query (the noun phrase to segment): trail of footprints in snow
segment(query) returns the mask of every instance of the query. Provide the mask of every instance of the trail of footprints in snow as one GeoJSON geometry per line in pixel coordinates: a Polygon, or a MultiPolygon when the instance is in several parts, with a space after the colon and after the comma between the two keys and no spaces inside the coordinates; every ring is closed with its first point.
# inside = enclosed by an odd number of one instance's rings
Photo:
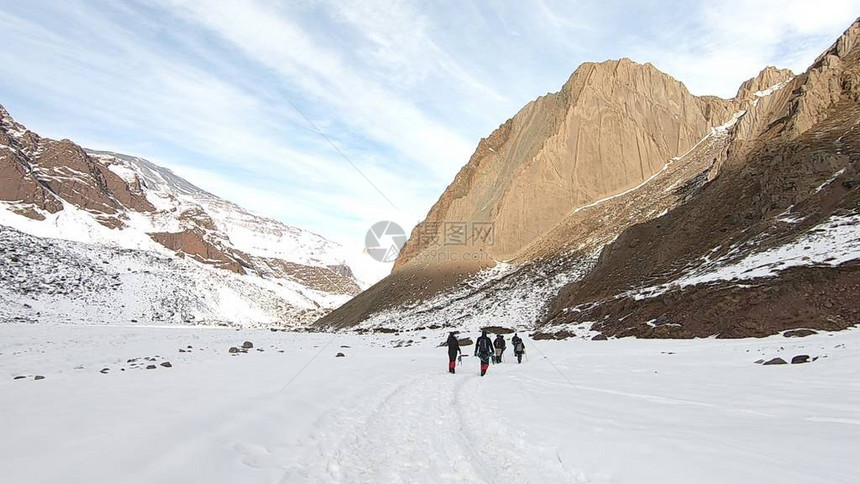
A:
{"type": "Polygon", "coordinates": [[[481,391],[474,391],[475,377],[460,377],[453,381],[448,374],[431,376],[421,375],[409,381],[390,386],[385,392],[376,392],[363,400],[361,405],[339,406],[326,414],[313,426],[313,430],[299,445],[299,452],[303,453],[296,464],[286,470],[281,482],[337,482],[345,480],[363,482],[410,482],[431,475],[441,482],[528,482],[536,476],[554,482],[591,482],[579,472],[568,470],[553,451],[530,444],[523,432],[511,432],[509,422],[499,421],[499,414],[488,407],[488,402],[480,400],[481,391]],[[371,409],[366,419],[360,409],[371,409]]]}

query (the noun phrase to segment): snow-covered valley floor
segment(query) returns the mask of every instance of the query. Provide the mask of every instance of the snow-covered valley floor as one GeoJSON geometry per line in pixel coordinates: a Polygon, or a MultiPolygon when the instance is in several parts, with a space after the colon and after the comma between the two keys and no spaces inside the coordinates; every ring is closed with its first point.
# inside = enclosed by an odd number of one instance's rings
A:
{"type": "Polygon", "coordinates": [[[436,347],[445,335],[435,332],[389,335],[304,334],[230,329],[1,324],[0,329],[0,481],[12,483],[193,483],[388,482],[846,483],[857,482],[857,451],[860,447],[860,329],[796,339],[777,336],[760,340],[693,340],[527,341],[528,362],[496,365],[480,379],[475,357],[464,358],[456,376],[448,374],[446,349],[436,347]],[[790,360],[797,353],[821,357],[809,364],[762,366],[752,362],[777,356],[790,360]],[[228,349],[250,340],[256,348],[232,357],[228,349]],[[392,348],[392,341],[416,339],[412,347],[392,348]]]}

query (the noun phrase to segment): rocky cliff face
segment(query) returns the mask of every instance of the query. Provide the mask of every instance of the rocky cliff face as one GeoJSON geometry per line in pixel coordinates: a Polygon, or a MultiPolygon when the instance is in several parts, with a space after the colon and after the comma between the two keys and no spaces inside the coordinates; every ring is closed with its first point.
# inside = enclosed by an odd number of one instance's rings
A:
{"type": "Polygon", "coordinates": [[[154,207],[149,203],[136,183],[127,184],[105,166],[95,162],[80,147],[67,140],[58,141],[42,138],[13,120],[6,110],[0,107],[0,170],[3,176],[0,188],[0,200],[15,202],[18,213],[36,219],[45,219],[39,212],[57,213],[63,208],[61,200],[65,200],[84,210],[97,214],[99,222],[109,227],[122,227],[123,223],[119,213],[127,209],[144,212],[153,211],[154,207]]]}
{"type": "Polygon", "coordinates": [[[397,271],[428,248],[458,251],[444,245],[444,233],[435,240],[424,235],[433,232],[427,228],[454,222],[486,222],[494,225],[495,237],[491,245],[480,240],[468,245],[467,251],[486,251],[499,261],[514,258],[527,246],[556,225],[574,209],[638,185],[663,168],[667,161],[687,151],[708,133],[711,127],[725,122],[731,115],[728,109],[715,109],[706,102],[691,95],[683,84],[648,64],[642,65],[626,59],[595,64],[582,64],[558,92],[542,97],[532,102],[480,143],[475,153],[421,224],[413,232],[395,266],[397,271]]]}
{"type": "MultiPolygon", "coordinates": [[[[748,256],[798,240],[820,247],[805,231],[834,232],[851,241],[859,238],[856,230],[834,229],[829,216],[854,217],[854,113],[857,107],[856,22],[809,70],[796,78],[789,71],[768,67],[742,85],[733,99],[691,96],[682,84],[652,67],[624,60],[582,65],[558,93],[539,98],[481,142],[473,156],[411,236],[392,275],[319,322],[325,326],[396,326],[492,324],[504,322],[526,328],[540,326],[545,333],[602,331],[606,334],[701,336],[764,334],[806,322],[824,327],[822,318],[791,317],[774,326],[737,322],[750,307],[734,294],[727,300],[740,301],[733,316],[696,326],[693,322],[703,314],[672,290],[650,299],[631,289],[667,283],[702,261],[748,256]],[[428,237],[428,227],[475,220],[495,223],[495,242],[467,248],[491,256],[474,263],[439,262],[426,255],[439,251],[466,252],[463,248],[446,248],[428,237]],[[634,306],[647,299],[649,309],[630,315],[634,306]],[[800,216],[805,223],[789,224],[778,221],[800,216]],[[771,241],[762,245],[744,244],[758,237],[771,241]],[[494,322],[482,317],[481,310],[493,314],[494,322]],[[518,287],[533,288],[520,294],[518,287]]],[[[838,259],[840,276],[826,270],[809,277],[817,280],[840,279],[834,290],[850,289],[852,276],[844,255],[838,259]]],[[[821,314],[839,315],[836,327],[845,327],[851,314],[833,310],[821,314]]],[[[783,287],[778,269],[763,286],[783,287]]],[[[730,286],[743,291],[743,285],[723,281],[707,287],[730,286]]],[[[702,297],[700,309],[720,304],[708,297],[702,297]]],[[[750,304],[763,301],[760,295],[748,298],[750,304]]]]}
{"type": "Polygon", "coordinates": [[[469,259],[463,253],[485,253],[487,257],[475,257],[483,266],[499,260],[512,260],[524,255],[524,249],[547,233],[578,208],[637,186],[661,170],[672,159],[685,153],[716,127],[777,90],[793,77],[791,71],[769,67],[742,85],[734,99],[692,96],[683,84],[648,64],[641,65],[627,59],[596,64],[588,63],[579,67],[559,92],[542,97],[531,103],[480,143],[474,155],[411,235],[395,265],[395,272],[416,259],[425,264],[446,265],[445,261],[469,259]],[[494,235],[489,244],[480,238],[471,238],[466,245],[446,245],[445,227],[459,222],[492,224],[494,235]]]}
{"type": "MultiPolygon", "coordinates": [[[[68,140],[57,141],[40,137],[17,122],[0,106],[0,224],[35,236],[71,240],[97,247],[108,247],[155,252],[176,260],[189,260],[196,264],[233,273],[252,285],[257,284],[268,289],[276,287],[274,299],[282,298],[280,303],[266,303],[266,311],[256,311],[251,319],[276,324],[306,324],[358,293],[360,289],[339,246],[317,235],[256,215],[200,189],[169,171],[140,158],[114,153],[86,150],[68,140]]],[[[241,315],[219,316],[219,310],[207,307],[197,312],[213,321],[242,324],[241,315]]],[[[134,319],[146,319],[138,313],[134,319]]]]}

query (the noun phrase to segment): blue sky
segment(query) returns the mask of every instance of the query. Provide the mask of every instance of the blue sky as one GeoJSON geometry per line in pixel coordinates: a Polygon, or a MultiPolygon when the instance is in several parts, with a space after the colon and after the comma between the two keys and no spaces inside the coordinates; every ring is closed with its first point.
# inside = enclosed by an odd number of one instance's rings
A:
{"type": "Polygon", "coordinates": [[[391,219],[409,229],[420,221],[471,154],[477,143],[534,97],[557,90],[581,62],[623,57],[653,64],[685,83],[693,93],[732,97],[739,84],[769,64],[801,71],[860,14],[860,0],[755,2],[495,1],[376,1],[202,1],[0,0],[0,102],[22,123],[46,136],[71,139],[85,146],[141,156],[171,168],[195,184],[253,210],[324,235],[360,252],[366,230],[377,220],[391,219]],[[302,112],[391,200],[390,204],[304,119],[302,112]]]}

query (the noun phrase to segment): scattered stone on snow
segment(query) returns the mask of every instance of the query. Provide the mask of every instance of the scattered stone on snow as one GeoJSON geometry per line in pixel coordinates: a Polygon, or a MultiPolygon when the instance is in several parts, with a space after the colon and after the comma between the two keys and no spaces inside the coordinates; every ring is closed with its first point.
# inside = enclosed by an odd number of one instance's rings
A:
{"type": "Polygon", "coordinates": [[[817,334],[817,331],[809,329],[799,329],[786,331],[783,334],[784,337],[804,337],[812,335],[817,334]]]}

